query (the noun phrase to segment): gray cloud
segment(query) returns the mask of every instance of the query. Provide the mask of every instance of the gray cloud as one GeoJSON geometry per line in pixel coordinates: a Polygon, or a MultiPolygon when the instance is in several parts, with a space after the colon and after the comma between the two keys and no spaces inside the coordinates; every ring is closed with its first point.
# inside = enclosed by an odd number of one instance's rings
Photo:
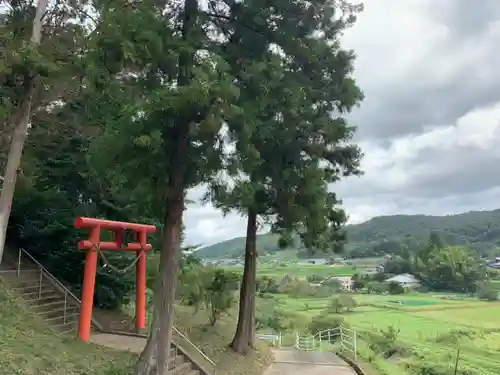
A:
{"type": "MultiPolygon", "coordinates": [[[[365,27],[362,14],[352,36],[348,34],[346,40],[358,53],[357,74],[359,84],[364,89],[366,96],[365,102],[352,116],[352,122],[359,126],[358,139],[377,137],[388,138],[410,133],[418,133],[427,126],[447,125],[477,107],[494,103],[500,99],[500,72],[497,68],[500,63],[500,50],[495,46],[500,34],[500,2],[494,0],[481,2],[481,7],[466,0],[454,1],[432,2],[421,1],[420,14],[416,12],[415,19],[421,17],[422,24],[428,26],[427,30],[411,23],[406,26],[388,16],[385,26],[372,31],[371,46],[364,48],[365,27]],[[384,45],[382,39],[391,38],[390,33],[410,34],[413,40],[409,38],[395,50],[393,44],[384,45]]],[[[404,7],[404,4],[395,5],[382,0],[382,4],[366,4],[367,18],[373,17],[370,6],[382,6],[404,7]]],[[[393,17],[401,17],[396,11],[393,17]]],[[[368,22],[366,27],[373,26],[368,22]]]]}
{"type": "Polygon", "coordinates": [[[460,39],[465,38],[472,38],[480,34],[484,33],[490,24],[498,20],[500,16],[500,8],[498,0],[482,0],[474,5],[470,0],[443,0],[435,3],[433,7],[435,11],[429,13],[440,22],[444,23],[455,36],[460,39]]]}

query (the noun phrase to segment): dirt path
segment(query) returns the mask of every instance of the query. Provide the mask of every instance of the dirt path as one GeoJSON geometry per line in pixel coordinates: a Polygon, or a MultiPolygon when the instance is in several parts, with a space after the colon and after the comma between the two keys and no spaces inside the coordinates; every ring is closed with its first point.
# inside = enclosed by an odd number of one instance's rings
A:
{"type": "Polygon", "coordinates": [[[265,371],[263,375],[356,375],[355,371],[346,363],[333,353],[319,352],[306,352],[298,350],[274,350],[275,362],[265,371]]]}

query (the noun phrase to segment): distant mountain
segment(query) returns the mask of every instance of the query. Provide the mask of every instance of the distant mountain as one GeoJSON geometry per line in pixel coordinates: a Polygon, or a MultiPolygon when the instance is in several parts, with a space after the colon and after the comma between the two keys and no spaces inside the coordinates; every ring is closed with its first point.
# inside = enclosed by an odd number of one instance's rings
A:
{"type": "MultiPolygon", "coordinates": [[[[346,246],[346,254],[351,257],[365,257],[378,256],[386,253],[397,254],[407,250],[413,250],[425,244],[431,231],[436,232],[447,245],[465,245],[477,251],[483,255],[490,255],[497,254],[500,250],[500,209],[490,211],[473,211],[455,215],[439,216],[417,215],[396,215],[376,217],[366,222],[360,224],[347,226],[348,242],[346,246]]],[[[244,256],[245,237],[239,237],[199,249],[196,253],[199,257],[212,259],[225,258],[234,258],[244,256]]],[[[281,251],[277,247],[278,236],[270,233],[257,236],[257,251],[262,255],[281,251]]],[[[308,252],[302,248],[287,249],[286,253],[295,250],[298,257],[305,257],[309,256],[308,252]]]]}

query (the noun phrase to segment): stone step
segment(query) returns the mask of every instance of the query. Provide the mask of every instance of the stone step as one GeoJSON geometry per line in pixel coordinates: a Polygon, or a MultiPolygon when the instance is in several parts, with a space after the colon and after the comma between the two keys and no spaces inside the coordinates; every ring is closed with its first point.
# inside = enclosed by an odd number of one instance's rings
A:
{"type": "Polygon", "coordinates": [[[64,303],[64,300],[58,300],[54,301],[50,301],[45,303],[38,303],[33,304],[33,309],[38,313],[42,313],[51,311],[62,310],[62,309],[80,311],[80,307],[73,304],[67,303],[69,302],[64,303]]]}
{"type": "Polygon", "coordinates": [[[15,270],[0,270],[0,277],[12,284],[16,284],[18,282],[28,282],[30,281],[39,283],[40,277],[40,270],[34,269],[30,270],[21,270],[19,273],[15,270]]]}
{"type": "Polygon", "coordinates": [[[25,300],[28,304],[36,308],[42,308],[38,311],[46,310],[45,311],[47,310],[42,307],[44,307],[48,304],[51,304],[57,302],[63,302],[64,304],[64,296],[60,295],[56,293],[46,295],[42,295],[41,298],[35,298],[27,300],[25,300]]]}
{"type": "Polygon", "coordinates": [[[78,321],[74,322],[70,322],[65,324],[57,325],[52,326],[61,334],[66,335],[70,335],[77,336],[77,333],[78,321]]]}
{"type": "Polygon", "coordinates": [[[42,319],[46,322],[54,326],[57,326],[64,325],[68,323],[74,323],[78,321],[79,313],[75,313],[71,314],[67,314],[66,316],[61,315],[53,317],[42,319]]]}
{"type": "Polygon", "coordinates": [[[33,283],[35,282],[19,282],[15,283],[9,283],[11,286],[13,291],[18,294],[21,294],[29,292],[36,292],[40,290],[49,290],[56,291],[56,290],[51,284],[43,282],[41,286],[39,282],[33,283]]]}
{"type": "Polygon", "coordinates": [[[76,308],[72,306],[66,306],[65,308],[64,304],[61,306],[56,306],[58,307],[52,309],[48,309],[45,311],[37,311],[38,314],[46,318],[50,318],[67,315],[67,316],[77,314],[79,314],[79,309],[76,308]]]}
{"type": "Polygon", "coordinates": [[[60,292],[59,292],[54,289],[42,288],[43,289],[38,288],[35,290],[31,289],[23,290],[18,295],[22,298],[27,301],[37,300],[43,298],[54,296],[59,296],[60,298],[60,292]]]}

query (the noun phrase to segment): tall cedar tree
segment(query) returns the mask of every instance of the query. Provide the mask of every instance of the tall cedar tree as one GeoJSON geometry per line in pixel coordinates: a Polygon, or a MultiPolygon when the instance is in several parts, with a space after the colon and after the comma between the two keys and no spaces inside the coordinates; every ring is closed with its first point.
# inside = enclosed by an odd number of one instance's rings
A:
{"type": "MultiPolygon", "coordinates": [[[[163,207],[163,228],[159,272],[154,291],[154,309],[150,336],[137,364],[136,373],[142,375],[166,375],[173,322],[175,290],[181,241],[181,232],[186,190],[206,180],[211,173],[221,168],[223,146],[220,134],[223,119],[227,117],[236,93],[230,77],[225,74],[226,64],[213,53],[217,42],[209,39],[204,14],[200,9],[197,0],[169,3],[152,1],[126,3],[119,1],[102,2],[97,10],[99,18],[88,61],[88,70],[96,95],[104,99],[108,107],[116,109],[116,117],[106,117],[105,113],[97,111],[95,121],[105,118],[103,139],[117,140],[115,147],[119,149],[117,167],[126,170],[131,184],[152,186],[156,196],[156,206],[163,207]]],[[[105,156],[105,151],[96,146],[95,155],[105,156]]]]}
{"type": "Polygon", "coordinates": [[[74,62],[79,59],[80,46],[84,36],[84,27],[75,20],[83,21],[79,1],[69,3],[63,0],[49,4],[45,1],[32,2],[28,0],[7,1],[7,6],[0,16],[0,69],[0,169],[3,182],[0,200],[0,222],[2,222],[0,236],[0,261],[5,239],[5,231],[9,221],[11,206],[19,170],[23,167],[21,160],[29,126],[33,129],[36,125],[34,119],[40,112],[47,112],[51,104],[58,100],[62,100],[72,93],[78,80],[78,65],[74,62]]]}
{"type": "MultiPolygon", "coordinates": [[[[2,181],[2,189],[0,193],[0,263],[1,263],[3,255],[7,229],[16,183],[18,170],[20,166],[24,146],[28,133],[34,95],[36,90],[36,86],[41,57],[39,57],[38,48],[40,44],[42,32],[42,20],[47,8],[48,0],[38,0],[32,23],[31,32],[31,42],[23,41],[24,42],[20,49],[24,59],[15,61],[10,68],[15,68],[21,65],[24,70],[21,83],[22,97],[17,108],[14,109],[12,117],[8,120],[13,124],[13,134],[10,145],[10,148],[2,181]],[[28,63],[23,60],[28,59],[28,63]]],[[[3,50],[11,57],[16,56],[19,51],[13,51],[3,50]]],[[[16,38],[12,34],[11,38],[16,38]]]]}
{"type": "Polygon", "coordinates": [[[240,90],[238,106],[241,112],[228,121],[229,138],[235,145],[235,152],[228,156],[227,170],[235,182],[230,189],[221,179],[212,181],[212,188],[207,197],[225,211],[235,209],[247,215],[247,230],[245,250],[245,267],[241,286],[238,325],[231,346],[236,352],[245,353],[253,346],[255,334],[256,240],[259,216],[271,223],[274,231],[281,234],[285,244],[293,232],[298,233],[303,244],[310,249],[336,250],[343,238],[340,229],[346,218],[334,193],[328,193],[328,186],[343,176],[359,173],[360,150],[350,143],[354,129],[346,124],[343,116],[362,100],[362,94],[350,77],[354,56],[352,52],[341,50],[338,39],[342,31],[354,22],[353,13],[362,9],[348,5],[321,1],[312,3],[300,1],[263,3],[259,0],[231,4],[225,29],[227,41],[223,48],[224,56],[231,66],[231,71],[240,90]]]}

